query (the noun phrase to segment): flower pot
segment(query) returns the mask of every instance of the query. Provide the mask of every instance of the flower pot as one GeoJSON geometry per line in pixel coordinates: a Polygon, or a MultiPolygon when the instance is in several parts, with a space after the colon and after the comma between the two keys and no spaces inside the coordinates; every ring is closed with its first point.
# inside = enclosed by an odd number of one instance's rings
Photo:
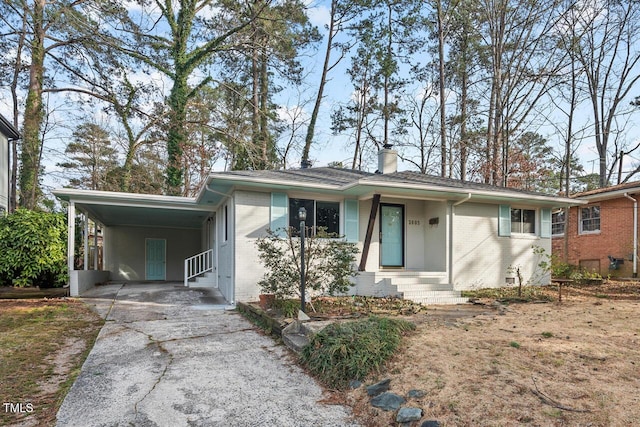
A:
{"type": "Polygon", "coordinates": [[[275,299],[275,295],[273,294],[260,294],[259,297],[259,303],[260,307],[264,310],[271,308],[275,299]]]}

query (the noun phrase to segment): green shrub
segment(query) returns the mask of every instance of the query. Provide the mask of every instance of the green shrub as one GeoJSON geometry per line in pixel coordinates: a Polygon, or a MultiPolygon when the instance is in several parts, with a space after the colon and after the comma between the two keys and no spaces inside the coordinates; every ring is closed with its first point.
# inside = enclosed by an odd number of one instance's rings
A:
{"type": "Polygon", "coordinates": [[[14,213],[0,218],[0,285],[24,287],[30,286],[51,287],[62,287],[67,281],[67,235],[66,218],[64,214],[31,211],[24,209],[18,209],[14,213]]]}
{"type": "Polygon", "coordinates": [[[332,324],[315,335],[309,344],[303,349],[301,357],[302,361],[317,378],[329,387],[341,389],[345,388],[352,379],[364,380],[367,375],[379,371],[385,361],[391,357],[399,346],[403,333],[415,329],[415,324],[406,321],[379,317],[370,317],[366,319],[350,322],[332,324]]]}
{"type": "MultiPolygon", "coordinates": [[[[305,288],[310,296],[321,294],[335,295],[346,292],[352,284],[350,278],[358,274],[354,266],[358,250],[355,244],[344,241],[334,234],[329,234],[320,226],[316,234],[305,239],[305,288]]],[[[267,230],[267,236],[257,239],[256,243],[260,260],[265,267],[265,273],[263,279],[258,283],[263,293],[274,294],[278,300],[299,297],[300,275],[300,256],[301,246],[300,239],[294,236],[292,229],[280,230],[275,231],[267,230]]]]}

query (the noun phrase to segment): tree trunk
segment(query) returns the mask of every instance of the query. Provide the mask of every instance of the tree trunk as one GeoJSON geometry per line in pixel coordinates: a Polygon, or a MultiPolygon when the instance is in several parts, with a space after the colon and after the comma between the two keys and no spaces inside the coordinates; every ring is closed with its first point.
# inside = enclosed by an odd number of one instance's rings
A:
{"type": "Polygon", "coordinates": [[[440,139],[441,161],[441,176],[446,177],[447,157],[446,126],[446,116],[445,103],[446,99],[445,92],[445,72],[444,37],[442,0],[437,0],[437,14],[438,36],[438,50],[439,72],[439,87],[440,109],[440,139]]]}
{"type": "Polygon", "coordinates": [[[338,0],[332,0],[331,5],[331,11],[327,42],[323,67],[317,94],[305,137],[305,143],[302,155],[301,164],[307,165],[309,161],[309,152],[314,139],[315,127],[321,104],[329,70],[330,59],[335,32],[335,15],[337,12],[337,4],[338,0]]]}
{"type": "Polygon", "coordinates": [[[260,169],[273,169],[273,161],[270,133],[268,127],[269,97],[269,82],[267,58],[265,53],[263,52],[260,58],[260,106],[259,110],[260,116],[260,136],[259,134],[261,153],[261,162],[260,169]]]}
{"type": "Polygon", "coordinates": [[[29,209],[36,209],[40,192],[39,183],[41,140],[40,134],[44,111],[42,98],[43,90],[45,48],[44,43],[45,36],[44,23],[44,16],[45,0],[36,0],[33,4],[32,16],[33,38],[31,45],[31,61],[29,79],[29,86],[25,106],[20,177],[20,205],[29,209]]]}
{"type": "Polygon", "coordinates": [[[169,103],[171,110],[171,114],[169,118],[169,127],[167,141],[168,164],[166,173],[167,193],[170,195],[182,195],[182,187],[184,174],[182,161],[183,147],[187,139],[185,126],[186,120],[186,111],[188,91],[188,86],[187,82],[188,74],[180,72],[177,66],[176,75],[169,99],[169,103]]]}
{"type": "MultiPolygon", "coordinates": [[[[22,54],[25,44],[25,39],[27,31],[27,10],[24,9],[22,27],[16,51],[16,60],[14,64],[13,74],[11,82],[11,91],[13,110],[13,126],[18,129],[19,106],[18,91],[18,84],[21,71],[21,60],[22,54]]],[[[9,200],[9,213],[14,212],[17,207],[17,191],[18,169],[18,142],[15,140],[10,141],[11,147],[11,166],[9,200]]]]}

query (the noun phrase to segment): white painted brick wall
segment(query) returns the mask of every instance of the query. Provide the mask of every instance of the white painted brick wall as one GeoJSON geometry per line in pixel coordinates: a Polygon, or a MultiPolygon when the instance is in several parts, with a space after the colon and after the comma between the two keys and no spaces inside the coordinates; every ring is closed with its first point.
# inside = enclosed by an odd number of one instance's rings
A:
{"type": "Polygon", "coordinates": [[[270,192],[236,191],[234,196],[235,200],[235,235],[236,241],[235,292],[237,301],[256,301],[260,292],[258,282],[263,277],[264,269],[259,260],[256,245],[257,238],[266,235],[266,231],[270,225],[270,209],[271,197],[270,192]]]}
{"type": "Polygon", "coordinates": [[[544,283],[546,277],[540,277],[540,271],[537,265],[540,261],[533,253],[532,245],[543,247],[549,254],[551,250],[551,239],[542,239],[536,236],[514,234],[510,237],[498,237],[498,205],[482,204],[468,202],[454,208],[455,212],[453,220],[453,276],[455,288],[459,290],[486,287],[504,286],[508,268],[514,266],[520,266],[524,282],[533,281],[537,284],[544,283]]]}

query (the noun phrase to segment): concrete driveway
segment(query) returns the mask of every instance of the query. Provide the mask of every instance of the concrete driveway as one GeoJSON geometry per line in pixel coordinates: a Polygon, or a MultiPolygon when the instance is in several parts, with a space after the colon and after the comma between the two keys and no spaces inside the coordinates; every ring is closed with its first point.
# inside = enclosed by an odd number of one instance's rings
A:
{"type": "Polygon", "coordinates": [[[333,426],[357,425],[350,419],[350,411],[345,407],[320,403],[323,397],[321,387],[295,364],[288,350],[260,332],[236,312],[225,308],[224,301],[215,295],[213,290],[192,289],[170,284],[103,285],[90,293],[85,300],[106,318],[106,322],[76,381],[64,401],[57,415],[57,426],[333,426]]]}

